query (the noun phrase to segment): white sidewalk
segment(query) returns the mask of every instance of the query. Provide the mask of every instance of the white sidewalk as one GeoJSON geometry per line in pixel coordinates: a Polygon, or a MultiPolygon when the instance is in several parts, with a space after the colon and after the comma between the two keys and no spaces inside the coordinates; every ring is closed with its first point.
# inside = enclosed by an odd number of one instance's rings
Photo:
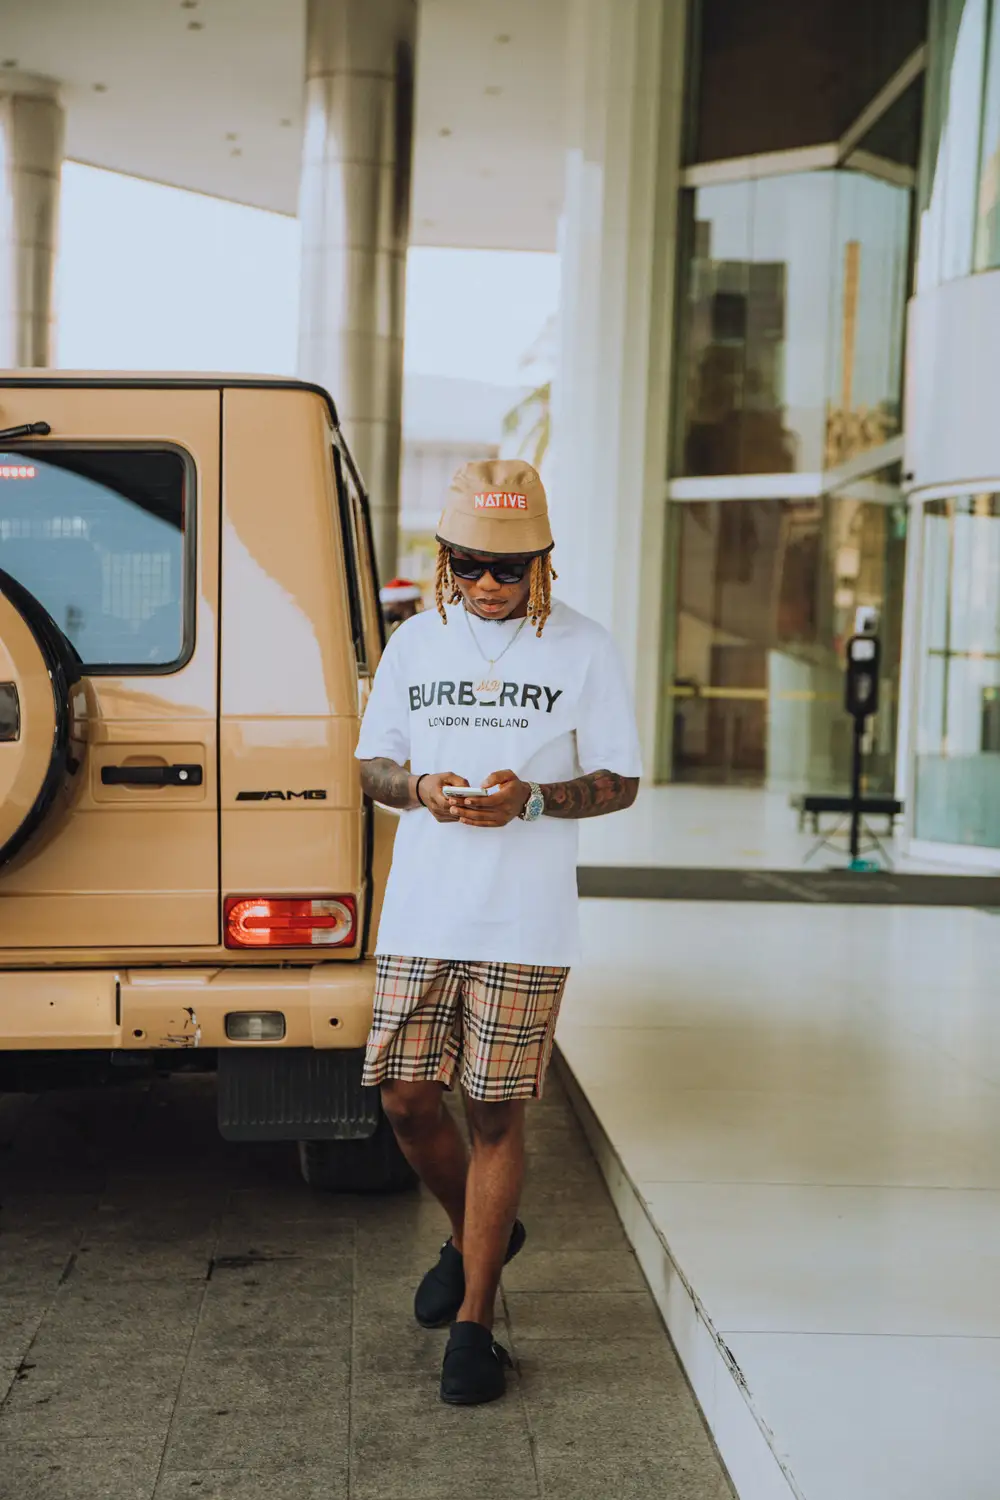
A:
{"type": "Polygon", "coordinates": [[[574,973],[557,1036],[561,1053],[593,1113],[590,1128],[613,1192],[742,1500],[995,1500],[1000,1491],[1000,1023],[1000,917],[966,910],[587,901],[583,907],[587,962],[574,973]]]}

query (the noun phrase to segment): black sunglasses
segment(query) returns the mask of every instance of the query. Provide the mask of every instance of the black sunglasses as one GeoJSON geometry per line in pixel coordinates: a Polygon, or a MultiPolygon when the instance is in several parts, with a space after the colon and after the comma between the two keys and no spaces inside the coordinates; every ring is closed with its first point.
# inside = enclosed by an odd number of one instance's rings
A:
{"type": "Polygon", "coordinates": [[[457,557],[453,551],[450,555],[451,571],[455,577],[466,582],[478,582],[488,572],[497,584],[504,586],[520,583],[533,562],[532,558],[510,558],[485,561],[473,558],[457,557]]]}

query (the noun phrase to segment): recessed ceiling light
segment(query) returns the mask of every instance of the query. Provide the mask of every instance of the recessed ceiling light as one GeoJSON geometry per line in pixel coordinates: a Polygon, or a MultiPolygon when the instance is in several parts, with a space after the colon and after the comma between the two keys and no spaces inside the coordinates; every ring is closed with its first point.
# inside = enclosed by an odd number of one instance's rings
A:
{"type": "Polygon", "coordinates": [[[438,133],[442,137],[450,137],[453,133],[451,127],[441,127],[438,133]]]}
{"type": "Polygon", "coordinates": [[[484,91],[487,96],[498,96],[502,94],[502,87],[498,85],[491,85],[486,87],[484,91]]]}

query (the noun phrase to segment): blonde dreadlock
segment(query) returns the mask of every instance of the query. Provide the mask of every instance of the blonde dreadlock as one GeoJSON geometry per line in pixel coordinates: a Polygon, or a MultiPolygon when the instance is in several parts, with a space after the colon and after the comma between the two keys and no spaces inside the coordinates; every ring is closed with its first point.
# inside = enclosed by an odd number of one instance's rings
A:
{"type": "Polygon", "coordinates": [[[528,608],[528,618],[536,628],[536,636],[541,637],[546,622],[551,612],[551,584],[558,576],[552,566],[550,554],[533,557],[530,574],[530,590],[528,608]]]}
{"type": "MultiPolygon", "coordinates": [[[[540,637],[551,611],[551,584],[558,576],[552,566],[549,553],[532,558],[530,569],[530,587],[527,617],[536,629],[536,636],[540,637]]],[[[450,550],[444,543],[439,543],[435,579],[435,603],[443,622],[447,624],[446,604],[457,604],[461,602],[462,596],[451,570],[450,550]]]]}
{"type": "Polygon", "coordinates": [[[458,604],[462,597],[451,570],[450,551],[444,544],[438,543],[438,550],[435,581],[435,601],[437,610],[443,622],[447,624],[446,604],[458,604]]]}

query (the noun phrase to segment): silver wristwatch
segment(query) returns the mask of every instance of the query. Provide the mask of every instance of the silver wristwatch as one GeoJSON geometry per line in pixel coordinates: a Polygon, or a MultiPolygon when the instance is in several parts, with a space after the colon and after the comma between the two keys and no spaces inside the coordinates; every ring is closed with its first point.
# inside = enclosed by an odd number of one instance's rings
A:
{"type": "Polygon", "coordinates": [[[544,797],[540,786],[533,782],[528,784],[530,788],[530,795],[526,804],[519,816],[525,822],[533,822],[539,819],[543,814],[545,807],[544,797]]]}

